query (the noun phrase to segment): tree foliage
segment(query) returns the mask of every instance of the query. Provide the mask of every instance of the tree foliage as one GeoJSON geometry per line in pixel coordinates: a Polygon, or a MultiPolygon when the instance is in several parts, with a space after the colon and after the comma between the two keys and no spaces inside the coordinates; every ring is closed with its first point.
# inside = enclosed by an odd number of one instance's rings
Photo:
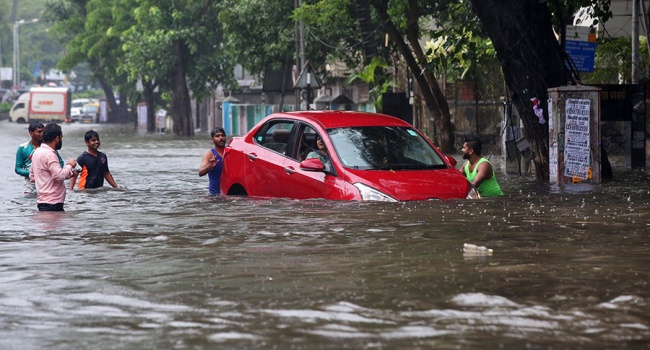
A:
{"type": "MultiPolygon", "coordinates": [[[[593,73],[585,74],[582,81],[586,84],[617,84],[621,83],[626,84],[632,83],[631,73],[632,69],[631,56],[632,58],[631,42],[630,38],[621,37],[610,39],[602,39],[597,43],[597,47],[594,64],[595,68],[593,73]]],[[[648,53],[648,45],[647,37],[641,37],[639,48],[639,69],[644,76],[644,80],[650,81],[650,57],[648,53]]]]}
{"type": "Polygon", "coordinates": [[[293,61],[296,54],[295,24],[292,20],[293,1],[243,0],[223,0],[218,19],[223,25],[224,39],[224,48],[233,60],[241,65],[251,73],[258,74],[263,72],[267,63],[277,63],[293,61]]]}

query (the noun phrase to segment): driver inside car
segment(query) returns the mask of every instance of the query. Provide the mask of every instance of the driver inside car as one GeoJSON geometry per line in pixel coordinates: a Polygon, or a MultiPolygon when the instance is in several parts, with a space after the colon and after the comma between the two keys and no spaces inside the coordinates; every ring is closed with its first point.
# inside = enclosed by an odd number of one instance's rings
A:
{"type": "Polygon", "coordinates": [[[318,149],[312,151],[304,158],[307,159],[314,158],[318,158],[323,164],[325,168],[325,171],[331,171],[331,163],[329,157],[328,151],[322,139],[319,134],[316,139],[316,144],[318,149]]]}

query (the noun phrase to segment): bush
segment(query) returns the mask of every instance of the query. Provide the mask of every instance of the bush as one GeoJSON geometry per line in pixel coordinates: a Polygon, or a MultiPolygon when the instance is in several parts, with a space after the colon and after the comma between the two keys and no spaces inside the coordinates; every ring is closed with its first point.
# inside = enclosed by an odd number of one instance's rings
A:
{"type": "Polygon", "coordinates": [[[4,103],[0,103],[0,113],[5,113],[9,112],[11,108],[13,105],[14,104],[10,102],[6,102],[4,103]]]}
{"type": "Polygon", "coordinates": [[[94,89],[96,90],[87,90],[80,92],[74,92],[72,95],[72,99],[87,98],[101,99],[105,97],[103,90],[99,89],[94,89]]]}

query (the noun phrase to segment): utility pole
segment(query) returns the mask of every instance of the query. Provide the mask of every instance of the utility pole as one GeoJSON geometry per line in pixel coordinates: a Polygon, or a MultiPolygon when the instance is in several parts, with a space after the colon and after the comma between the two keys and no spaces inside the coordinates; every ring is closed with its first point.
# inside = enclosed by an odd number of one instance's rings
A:
{"type": "Polygon", "coordinates": [[[15,21],[13,28],[13,86],[20,84],[20,63],[19,40],[19,26],[26,24],[35,23],[39,21],[38,17],[29,21],[23,20],[15,21]]]}
{"type": "Polygon", "coordinates": [[[632,0],[632,7],[631,38],[632,46],[631,48],[632,52],[631,83],[636,85],[639,81],[639,69],[638,71],[639,63],[639,10],[640,0],[632,0]]]}
{"type": "MultiPolygon", "coordinates": [[[[297,70],[298,70],[297,74],[300,75],[305,66],[306,60],[305,44],[304,29],[304,23],[302,19],[301,19],[298,24],[299,55],[298,60],[297,70]]],[[[303,94],[304,90],[299,90],[297,96],[297,106],[300,110],[302,108],[302,104],[303,94]]],[[[301,7],[302,0],[296,0],[298,8],[301,7]]],[[[307,108],[304,109],[309,109],[309,96],[307,95],[307,108]]],[[[307,94],[309,93],[309,88],[307,88],[307,94]]]]}

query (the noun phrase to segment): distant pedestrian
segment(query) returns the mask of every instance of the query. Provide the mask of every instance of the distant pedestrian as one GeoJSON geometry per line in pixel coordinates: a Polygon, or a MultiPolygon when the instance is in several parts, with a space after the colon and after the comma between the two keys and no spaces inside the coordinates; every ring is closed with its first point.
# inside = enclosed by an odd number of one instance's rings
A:
{"type": "Polygon", "coordinates": [[[226,134],[224,129],[220,127],[216,127],[211,132],[211,138],[214,145],[214,148],[204,154],[198,173],[200,177],[204,176],[207,174],[209,178],[209,193],[212,195],[220,194],[220,179],[223,168],[223,159],[226,142],[226,134]]]}
{"type": "Polygon", "coordinates": [[[467,160],[464,164],[462,168],[465,175],[468,180],[478,192],[481,197],[496,196],[500,196],[504,194],[497,182],[495,174],[491,164],[487,159],[481,156],[482,146],[481,141],[476,137],[471,136],[466,138],[462,148],[463,158],[467,160]]]}
{"type": "Polygon", "coordinates": [[[87,148],[76,160],[81,169],[80,173],[73,175],[68,186],[72,190],[79,176],[78,189],[88,189],[101,188],[104,184],[105,179],[111,187],[116,188],[118,187],[112,176],[109,169],[107,155],[98,150],[101,144],[99,136],[97,132],[91,129],[85,133],[84,138],[87,148]]]}
{"type": "Polygon", "coordinates": [[[32,158],[32,164],[30,168],[30,180],[35,182],[37,193],[37,206],[40,211],[64,211],[64,204],[66,196],[66,189],[64,181],[73,175],[73,170],[76,166],[76,160],[72,159],[62,167],[59,161],[59,157],[57,153],[62,147],[62,140],[63,136],[61,127],[55,123],[46,124],[43,131],[43,137],[41,146],[34,151],[32,158]]]}

